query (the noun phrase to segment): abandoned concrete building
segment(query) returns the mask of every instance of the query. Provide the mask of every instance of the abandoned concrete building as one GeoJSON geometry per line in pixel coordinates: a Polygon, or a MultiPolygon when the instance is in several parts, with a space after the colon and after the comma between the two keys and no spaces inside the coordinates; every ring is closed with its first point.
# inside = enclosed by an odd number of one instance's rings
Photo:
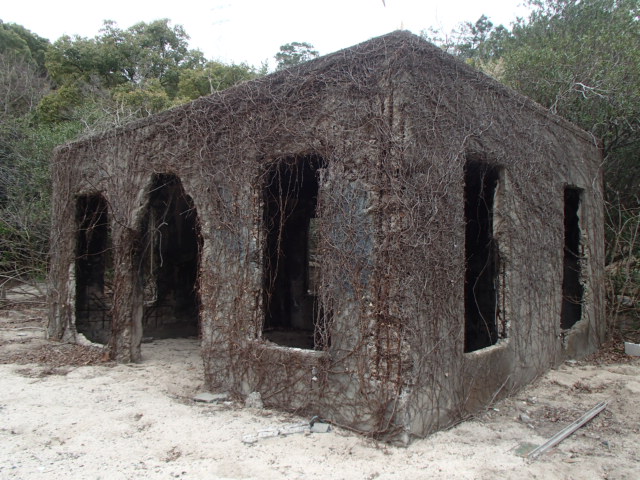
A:
{"type": "Polygon", "coordinates": [[[103,134],[61,147],[53,159],[54,201],[48,336],[77,342],[80,336],[107,345],[113,358],[125,362],[142,360],[141,338],[199,337],[208,388],[241,397],[259,391],[266,406],[312,415],[381,438],[406,440],[444,427],[521,386],[567,358],[592,353],[601,343],[604,329],[602,184],[599,146],[591,136],[410,33],[396,32],[243,84],[103,134]]]}

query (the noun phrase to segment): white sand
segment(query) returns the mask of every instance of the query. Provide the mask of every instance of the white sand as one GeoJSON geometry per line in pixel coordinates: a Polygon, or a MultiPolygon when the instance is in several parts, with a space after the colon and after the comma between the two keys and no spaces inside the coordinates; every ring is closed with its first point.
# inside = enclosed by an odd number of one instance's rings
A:
{"type": "MultiPolygon", "coordinates": [[[[273,411],[246,408],[238,404],[219,405],[194,403],[191,397],[202,391],[203,375],[196,340],[166,340],[143,345],[144,362],[134,365],[66,366],[56,367],[40,364],[0,364],[0,479],[282,479],[311,478],[352,479],[500,479],[504,478],[575,479],[640,479],[640,363],[600,365],[589,363],[566,364],[539,379],[534,385],[454,428],[413,442],[407,449],[376,443],[344,430],[261,439],[251,446],[242,442],[242,436],[267,428],[301,422],[305,419],[273,411]],[[604,412],[541,458],[532,462],[516,454],[522,443],[540,444],[599,402],[607,399],[611,402],[604,412]],[[520,413],[530,417],[529,425],[520,419],[520,413]]],[[[30,351],[46,343],[42,338],[41,311],[33,310],[17,312],[0,311],[0,354],[16,351],[30,351]]]]}

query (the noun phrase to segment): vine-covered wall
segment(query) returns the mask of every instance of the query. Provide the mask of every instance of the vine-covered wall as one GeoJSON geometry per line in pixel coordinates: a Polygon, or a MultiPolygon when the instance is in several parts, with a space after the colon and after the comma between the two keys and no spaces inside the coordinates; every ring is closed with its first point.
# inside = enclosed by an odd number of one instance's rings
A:
{"type": "MultiPolygon", "coordinates": [[[[567,356],[582,355],[597,348],[603,333],[603,283],[602,193],[598,145],[584,133],[413,35],[399,31],[314,61],[255,80],[117,130],[61,148],[54,159],[54,231],[52,242],[50,337],[75,340],[80,331],[77,298],[93,254],[109,281],[94,280],[111,324],[107,333],[111,355],[121,361],[138,361],[150,311],[163,326],[176,312],[197,317],[207,385],[242,396],[258,390],[267,406],[312,414],[376,437],[403,440],[444,427],[496,397],[513,391],[567,356]],[[560,328],[567,255],[565,189],[570,187],[580,195],[573,235],[581,238],[572,266],[579,265],[580,319],[569,329],[560,328]],[[78,214],[78,199],[100,198],[99,224],[108,256],[97,249],[83,252],[94,217],[78,214]],[[182,239],[184,254],[164,243],[182,239]],[[181,288],[163,287],[174,279],[181,288]]],[[[192,334],[179,328],[177,321],[171,334],[192,334]]]]}

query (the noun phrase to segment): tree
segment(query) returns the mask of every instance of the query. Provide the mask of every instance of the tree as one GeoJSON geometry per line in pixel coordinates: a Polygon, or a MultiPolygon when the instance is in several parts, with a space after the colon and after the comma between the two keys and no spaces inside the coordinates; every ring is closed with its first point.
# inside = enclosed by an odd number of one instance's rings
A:
{"type": "Polygon", "coordinates": [[[28,57],[14,52],[0,52],[0,121],[5,122],[8,118],[23,115],[33,110],[48,91],[50,87],[49,83],[45,77],[39,73],[38,65],[28,57]]]}
{"type": "Polygon", "coordinates": [[[100,34],[93,39],[65,36],[56,41],[47,54],[47,67],[54,80],[60,85],[78,80],[86,82],[101,82],[104,87],[111,88],[127,83],[134,85],[141,85],[145,82],[152,79],[158,80],[170,98],[176,97],[181,71],[199,67],[206,63],[201,51],[188,49],[188,36],[181,26],[170,27],[168,18],[148,23],[141,22],[125,30],[120,29],[113,21],[105,21],[100,34]]]}
{"type": "Polygon", "coordinates": [[[255,69],[245,64],[235,64],[227,65],[219,62],[211,61],[201,67],[184,70],[181,75],[178,86],[178,95],[180,99],[186,101],[195,99],[230,87],[240,82],[256,78],[258,74],[255,69]]]}
{"type": "Polygon", "coordinates": [[[457,45],[457,54],[464,58],[484,57],[490,35],[494,29],[494,25],[484,13],[475,23],[467,22],[463,23],[459,34],[460,36],[457,45]]]}
{"type": "Polygon", "coordinates": [[[460,30],[464,33],[441,43],[447,50],[457,54],[522,93],[532,98],[552,112],[560,115],[601,139],[603,145],[606,200],[606,236],[610,299],[629,297],[637,301],[640,289],[640,180],[640,4],[637,0],[528,0],[528,6],[532,9],[528,19],[519,19],[510,30],[499,27],[495,30],[483,17],[474,25],[468,23],[460,30]]]}
{"type": "Polygon", "coordinates": [[[170,98],[174,98],[177,94],[180,72],[204,65],[205,61],[201,51],[188,49],[188,36],[181,25],[170,27],[168,18],[148,23],[143,22],[136,24],[124,31],[117,28],[113,22],[106,22],[101,35],[98,39],[98,44],[102,51],[110,58],[116,60],[111,67],[123,75],[130,83],[138,84],[150,79],[157,79],[166,91],[170,98]]]}
{"type": "Polygon", "coordinates": [[[275,56],[277,63],[276,69],[279,70],[300,64],[301,63],[312,59],[318,57],[319,53],[314,48],[311,44],[304,42],[291,42],[281,46],[279,51],[275,56]]]}
{"type": "Polygon", "coordinates": [[[49,41],[37,35],[20,25],[9,23],[4,23],[0,19],[0,54],[12,54],[24,57],[27,60],[34,62],[37,67],[40,74],[44,74],[45,53],[49,46],[49,41]]]}
{"type": "Polygon", "coordinates": [[[48,164],[51,152],[55,146],[73,137],[78,130],[69,131],[73,126],[65,124],[55,127],[39,126],[34,115],[37,108],[50,90],[51,86],[34,56],[27,42],[14,42],[10,47],[6,42],[0,56],[0,102],[2,106],[0,113],[0,285],[9,279],[43,277],[46,271],[49,234],[50,188],[48,164]]]}
{"type": "Polygon", "coordinates": [[[635,0],[531,0],[533,10],[528,22],[521,21],[514,25],[511,37],[505,41],[503,80],[519,91],[533,98],[544,106],[582,127],[603,141],[609,198],[618,197],[626,203],[640,204],[640,161],[640,86],[640,4],[635,0]]]}
{"type": "Polygon", "coordinates": [[[32,278],[42,278],[46,275],[48,250],[51,202],[51,193],[49,163],[51,154],[54,147],[67,141],[79,133],[80,125],[71,123],[63,123],[58,125],[47,126],[20,125],[19,129],[14,132],[9,151],[4,151],[0,160],[0,189],[2,196],[0,203],[0,283],[9,278],[27,279],[32,278]]]}
{"type": "Polygon", "coordinates": [[[609,198],[619,198],[627,205],[640,205],[640,164],[637,160],[640,155],[640,5],[637,0],[529,0],[528,4],[532,10],[528,19],[519,19],[509,30],[502,26],[495,28],[484,14],[474,25],[468,22],[443,42],[441,36],[434,37],[449,51],[458,55],[546,107],[602,139],[605,157],[605,169],[609,198]]]}
{"type": "Polygon", "coordinates": [[[504,46],[511,33],[503,24],[496,27],[484,13],[476,22],[463,22],[459,26],[449,33],[445,33],[438,29],[430,28],[421,32],[421,36],[427,40],[439,46],[450,54],[454,55],[479,68],[483,69],[489,62],[498,61],[504,53],[504,46]]]}
{"type": "Polygon", "coordinates": [[[41,156],[33,162],[22,154],[24,147],[38,148],[34,139],[27,140],[32,127],[29,120],[41,100],[51,89],[43,69],[44,50],[48,44],[46,40],[15,24],[5,24],[0,22],[0,243],[0,285],[7,275],[14,277],[26,270],[32,271],[34,263],[42,267],[42,260],[46,258],[46,246],[49,232],[30,231],[28,236],[24,235],[36,211],[48,213],[48,204],[43,211],[27,200],[34,194],[41,193],[46,196],[46,188],[42,189],[41,169],[32,167],[45,165],[41,156]],[[31,248],[43,254],[28,255],[31,248]],[[33,205],[33,210],[27,207],[33,205]]]}
{"type": "Polygon", "coordinates": [[[240,81],[254,78],[257,74],[255,69],[244,64],[236,65],[226,65],[219,62],[207,62],[200,51],[188,49],[188,36],[181,26],[171,27],[167,18],[147,23],[142,22],[124,30],[120,28],[112,21],[105,21],[99,35],[92,39],[65,36],[56,41],[48,52],[46,65],[57,86],[56,90],[43,99],[39,111],[41,120],[48,122],[78,120],[80,115],[91,120],[87,124],[93,132],[97,126],[108,127],[161,111],[175,105],[228,87],[240,81]],[[94,112],[90,110],[91,105],[96,108],[94,112]]]}
{"type": "Polygon", "coordinates": [[[217,62],[206,62],[201,51],[188,49],[188,36],[181,26],[172,27],[167,19],[139,23],[127,29],[120,29],[114,22],[106,21],[100,33],[94,38],[63,36],[52,44],[18,25],[0,22],[0,284],[8,278],[43,277],[46,269],[50,206],[50,184],[49,161],[56,146],[81,136],[96,133],[169,108],[179,103],[226,88],[236,83],[257,76],[255,69],[246,65],[227,65],[217,62]]]}

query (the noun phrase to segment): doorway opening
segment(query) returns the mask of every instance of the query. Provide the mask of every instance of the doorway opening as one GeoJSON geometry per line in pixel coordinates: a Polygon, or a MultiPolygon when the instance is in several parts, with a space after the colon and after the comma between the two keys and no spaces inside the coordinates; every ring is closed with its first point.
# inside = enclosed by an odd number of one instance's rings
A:
{"type": "Polygon", "coordinates": [[[565,187],[564,192],[564,244],[563,267],[561,320],[561,329],[570,329],[581,319],[584,288],[581,282],[581,260],[582,254],[581,231],[579,217],[581,194],[581,190],[574,187],[565,187]]]}
{"type": "Polygon", "coordinates": [[[263,270],[263,297],[265,317],[263,328],[263,338],[284,346],[319,350],[327,346],[325,314],[318,299],[320,276],[319,234],[318,203],[320,170],[326,167],[324,161],[315,156],[289,158],[279,161],[267,172],[263,195],[264,212],[263,217],[266,233],[266,240],[263,270]]]}
{"type": "Polygon", "coordinates": [[[142,285],[144,304],[142,325],[144,337],[165,338],[194,337],[199,335],[199,321],[200,301],[198,291],[198,275],[201,241],[197,212],[190,197],[186,195],[179,178],[172,174],[156,174],[153,178],[149,195],[149,203],[142,227],[142,244],[138,255],[140,280],[142,285]]]}
{"type": "Polygon", "coordinates": [[[505,332],[498,326],[499,310],[500,277],[499,279],[500,262],[498,246],[494,236],[494,212],[495,198],[501,175],[501,168],[481,161],[467,161],[464,172],[465,184],[464,190],[465,198],[465,342],[464,352],[470,352],[494,345],[505,332]]]}
{"type": "Polygon", "coordinates": [[[75,218],[77,229],[76,234],[75,271],[75,310],[76,330],[90,341],[104,344],[108,343],[111,332],[111,312],[113,289],[113,269],[111,232],[109,223],[107,202],[101,194],[79,196],[76,200],[76,207],[75,218]]]}

